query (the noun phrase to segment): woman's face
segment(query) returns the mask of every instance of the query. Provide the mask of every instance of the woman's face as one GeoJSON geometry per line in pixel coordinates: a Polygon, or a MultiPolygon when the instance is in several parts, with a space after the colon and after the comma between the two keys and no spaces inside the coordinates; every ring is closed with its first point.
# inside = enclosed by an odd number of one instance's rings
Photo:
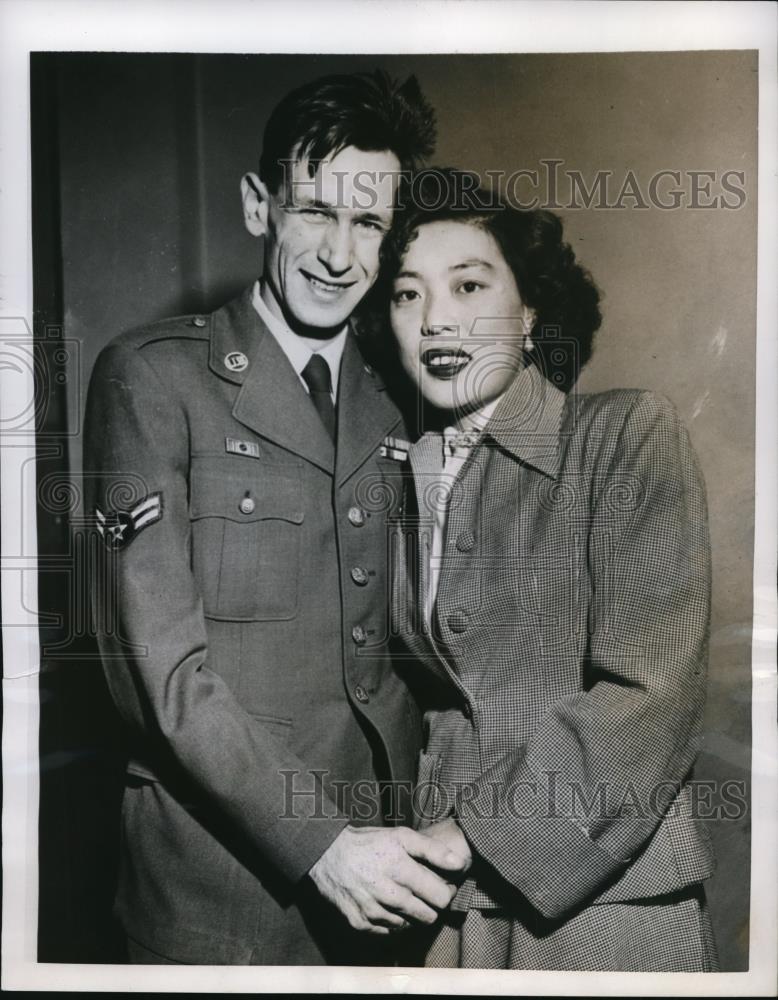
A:
{"type": "Polygon", "coordinates": [[[473,222],[441,221],[422,225],[410,243],[393,286],[390,310],[391,325],[398,344],[402,367],[428,402],[441,409],[463,414],[477,410],[501,394],[510,384],[523,362],[524,342],[532,324],[532,312],[522,303],[513,274],[492,234],[473,222]]]}

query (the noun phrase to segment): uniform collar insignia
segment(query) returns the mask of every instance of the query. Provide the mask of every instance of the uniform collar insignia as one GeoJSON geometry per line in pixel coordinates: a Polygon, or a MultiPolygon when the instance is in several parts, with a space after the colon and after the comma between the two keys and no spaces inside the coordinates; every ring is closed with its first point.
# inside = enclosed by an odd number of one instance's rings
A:
{"type": "Polygon", "coordinates": [[[405,440],[388,434],[384,439],[380,447],[380,456],[401,462],[408,460],[408,451],[411,443],[405,440]]]}

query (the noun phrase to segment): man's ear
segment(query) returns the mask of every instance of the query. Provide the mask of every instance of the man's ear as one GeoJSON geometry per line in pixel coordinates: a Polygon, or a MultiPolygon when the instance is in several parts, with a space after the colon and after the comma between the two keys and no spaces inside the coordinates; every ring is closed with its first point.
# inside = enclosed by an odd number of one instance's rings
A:
{"type": "Polygon", "coordinates": [[[257,237],[264,235],[268,229],[269,197],[267,189],[256,173],[246,173],[241,180],[241,193],[245,225],[250,234],[257,237]]]}

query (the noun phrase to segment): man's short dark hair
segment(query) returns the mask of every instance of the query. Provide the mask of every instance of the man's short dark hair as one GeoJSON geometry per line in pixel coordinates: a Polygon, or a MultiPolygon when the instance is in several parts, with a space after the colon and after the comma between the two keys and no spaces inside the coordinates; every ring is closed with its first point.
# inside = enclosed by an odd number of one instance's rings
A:
{"type": "Polygon", "coordinates": [[[436,134],[434,111],[423,95],[416,77],[412,75],[401,84],[380,69],[373,72],[321,77],[292,91],[275,108],[266,125],[259,168],[260,179],[275,194],[285,178],[285,163],[308,157],[312,177],[320,160],[333,157],[349,145],[364,151],[391,151],[397,156],[403,171],[415,171],[434,149],[436,134]]]}

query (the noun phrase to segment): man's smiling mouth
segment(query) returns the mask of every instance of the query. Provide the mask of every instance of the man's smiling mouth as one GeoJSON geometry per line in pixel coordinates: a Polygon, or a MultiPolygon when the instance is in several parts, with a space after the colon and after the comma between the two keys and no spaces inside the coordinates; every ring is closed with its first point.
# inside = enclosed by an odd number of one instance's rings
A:
{"type": "Polygon", "coordinates": [[[357,281],[336,282],[323,279],[301,269],[300,273],[303,275],[313,289],[325,294],[335,296],[341,294],[354,286],[357,281]]]}
{"type": "Polygon", "coordinates": [[[432,376],[441,379],[450,379],[455,377],[472,359],[471,355],[461,349],[429,348],[421,353],[421,362],[432,376]]]}

